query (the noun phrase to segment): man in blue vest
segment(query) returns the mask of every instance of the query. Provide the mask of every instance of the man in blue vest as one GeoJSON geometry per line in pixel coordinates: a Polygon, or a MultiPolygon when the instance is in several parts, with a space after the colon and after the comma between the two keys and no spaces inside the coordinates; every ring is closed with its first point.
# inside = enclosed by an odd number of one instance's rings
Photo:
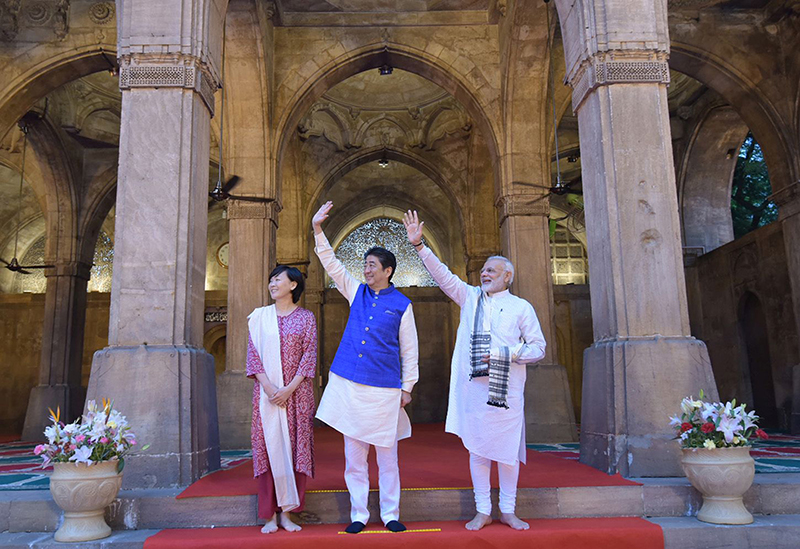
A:
{"type": "Polygon", "coordinates": [[[345,478],[351,501],[351,523],[345,530],[349,533],[359,533],[370,519],[367,505],[369,489],[367,457],[370,445],[375,447],[379,471],[380,511],[382,521],[390,531],[399,532],[407,529],[399,520],[400,483],[397,453],[397,441],[411,436],[410,422],[404,408],[411,400],[411,392],[418,379],[418,342],[411,301],[395,288],[390,281],[396,269],[396,257],[384,248],[374,247],[365,253],[364,269],[365,285],[353,277],[336,257],[321,227],[333,206],[332,202],[326,202],[311,219],[315,237],[315,251],[326,271],[350,305],[348,323],[331,367],[328,381],[316,417],[344,435],[346,465],[345,478]]]}

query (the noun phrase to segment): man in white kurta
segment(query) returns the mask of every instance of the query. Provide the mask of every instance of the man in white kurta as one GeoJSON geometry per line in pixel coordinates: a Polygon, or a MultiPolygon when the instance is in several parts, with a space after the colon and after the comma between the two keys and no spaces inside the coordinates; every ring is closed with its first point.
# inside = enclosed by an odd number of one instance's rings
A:
{"type": "MultiPolygon", "coordinates": [[[[418,343],[412,305],[390,282],[395,267],[384,268],[381,257],[366,256],[364,271],[366,284],[361,283],[349,274],[344,266],[336,257],[320,226],[333,205],[329,201],[319,209],[312,222],[315,234],[315,251],[326,271],[350,306],[348,324],[331,368],[329,379],[317,412],[317,417],[344,435],[346,464],[345,479],[351,499],[351,523],[345,530],[350,533],[358,533],[370,519],[367,507],[369,487],[367,457],[370,445],[375,446],[379,472],[380,507],[382,523],[391,531],[401,531],[406,529],[399,520],[400,481],[397,454],[397,441],[411,436],[410,421],[403,407],[411,401],[411,392],[418,379],[418,343]]],[[[376,255],[387,251],[380,248],[374,248],[376,255]]]]}
{"type": "Polygon", "coordinates": [[[510,293],[508,288],[513,280],[513,265],[505,258],[497,256],[488,259],[481,271],[481,287],[470,286],[452,273],[422,241],[422,226],[416,212],[408,212],[404,218],[409,240],[440,289],[461,307],[460,320],[452,362],[446,431],[458,435],[470,453],[470,468],[473,482],[477,512],[476,517],[466,525],[468,529],[476,530],[491,522],[491,511],[489,475],[492,460],[498,464],[501,520],[516,529],[527,529],[528,525],[515,516],[516,490],[520,464],[526,461],[524,406],[524,390],[526,378],[526,365],[544,358],[546,344],[534,309],[529,302],[510,293]],[[479,299],[483,301],[485,325],[491,336],[491,357],[486,356],[484,362],[497,358],[500,348],[508,347],[511,359],[508,375],[507,408],[488,405],[489,377],[471,377],[471,337],[479,299]]]}

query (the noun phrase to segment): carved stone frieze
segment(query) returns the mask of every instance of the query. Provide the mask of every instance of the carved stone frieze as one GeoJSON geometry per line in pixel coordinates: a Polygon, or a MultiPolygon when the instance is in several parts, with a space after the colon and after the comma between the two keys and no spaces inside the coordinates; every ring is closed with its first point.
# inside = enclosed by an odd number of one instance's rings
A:
{"type": "Polygon", "coordinates": [[[0,0],[0,41],[8,41],[16,39],[21,30],[27,30],[34,35],[26,34],[25,38],[33,40],[48,40],[51,32],[59,40],[63,40],[69,32],[69,14],[70,4],[69,0],[0,0]]]}
{"type": "Polygon", "coordinates": [[[191,89],[198,93],[213,116],[214,112],[214,93],[217,88],[217,83],[206,65],[193,56],[181,55],[130,54],[120,57],[120,89],[176,87],[191,89]]]}
{"type": "Polygon", "coordinates": [[[599,53],[584,61],[572,77],[569,82],[573,89],[573,110],[577,112],[581,104],[588,94],[599,86],[622,83],[646,83],[669,84],[670,80],[669,68],[666,53],[657,51],[646,52],[638,51],[636,52],[605,52],[599,53]]]}
{"type": "Polygon", "coordinates": [[[92,5],[89,9],[89,16],[93,23],[100,25],[106,24],[114,18],[115,12],[115,6],[113,2],[99,2],[92,5]]]}
{"type": "Polygon", "coordinates": [[[540,195],[534,195],[527,194],[523,195],[509,195],[503,196],[498,200],[497,205],[500,215],[500,224],[508,217],[513,216],[544,216],[548,217],[550,214],[550,203],[548,198],[544,198],[540,195]]]}
{"type": "Polygon", "coordinates": [[[473,122],[459,102],[450,96],[421,107],[413,107],[389,111],[379,111],[364,110],[349,106],[344,106],[332,101],[317,101],[298,125],[298,137],[304,141],[314,137],[324,138],[335,146],[338,151],[367,146],[391,146],[433,150],[439,140],[450,136],[469,137],[471,133],[473,122]]]}
{"type": "Polygon", "coordinates": [[[275,201],[260,203],[228,199],[227,211],[228,219],[270,219],[277,225],[278,214],[282,209],[279,203],[275,201]]]}

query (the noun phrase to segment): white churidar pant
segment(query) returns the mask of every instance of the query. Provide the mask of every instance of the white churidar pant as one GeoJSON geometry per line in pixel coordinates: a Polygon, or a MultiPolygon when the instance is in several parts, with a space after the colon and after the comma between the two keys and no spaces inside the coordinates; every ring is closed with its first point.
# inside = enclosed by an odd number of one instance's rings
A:
{"type": "MultiPolygon", "coordinates": [[[[359,521],[366,525],[369,521],[368,501],[369,489],[369,473],[367,460],[370,444],[358,440],[344,435],[346,464],[345,479],[351,502],[351,522],[359,521]]],[[[375,446],[379,475],[380,515],[384,524],[399,519],[400,483],[397,450],[397,441],[390,448],[375,446]]]]}
{"type": "MultiPolygon", "coordinates": [[[[470,452],[470,471],[472,479],[477,512],[491,516],[490,482],[491,460],[470,452]]],[[[514,513],[515,509],[517,486],[520,464],[519,460],[513,465],[497,462],[500,491],[499,506],[501,513],[514,513]]]]}

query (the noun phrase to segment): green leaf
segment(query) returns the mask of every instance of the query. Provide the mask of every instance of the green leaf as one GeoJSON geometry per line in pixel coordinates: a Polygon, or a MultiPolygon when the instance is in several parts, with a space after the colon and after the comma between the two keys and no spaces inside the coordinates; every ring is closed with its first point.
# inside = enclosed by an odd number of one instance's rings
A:
{"type": "Polygon", "coordinates": [[[704,397],[704,391],[702,388],[699,393],[699,400],[702,400],[704,397]]]}
{"type": "Polygon", "coordinates": [[[118,473],[121,473],[122,472],[125,465],[125,461],[124,458],[120,458],[118,462],[118,466],[117,469],[118,473]]]}

